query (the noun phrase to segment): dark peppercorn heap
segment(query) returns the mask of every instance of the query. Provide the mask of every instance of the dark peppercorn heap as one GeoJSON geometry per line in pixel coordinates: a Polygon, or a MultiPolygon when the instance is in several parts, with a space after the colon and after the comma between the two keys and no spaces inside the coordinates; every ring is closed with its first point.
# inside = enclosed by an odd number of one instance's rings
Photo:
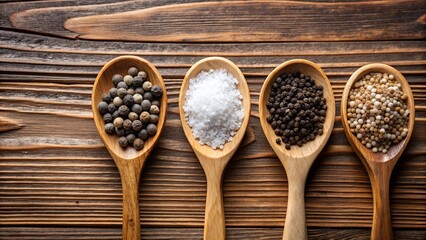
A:
{"type": "Polygon", "coordinates": [[[157,125],[159,117],[161,97],[163,92],[161,87],[151,83],[144,71],[140,71],[135,67],[130,67],[127,75],[123,77],[119,74],[114,74],[111,80],[115,86],[102,96],[102,100],[98,105],[98,111],[102,114],[105,124],[104,128],[106,133],[111,134],[115,134],[119,136],[118,141],[119,145],[124,148],[128,146],[132,146],[138,150],[144,148],[144,142],[151,136],[155,135],[157,131],[157,125]]]}
{"type": "Polygon", "coordinates": [[[267,104],[267,108],[271,115],[267,116],[267,121],[274,130],[277,137],[276,142],[278,144],[284,143],[287,150],[290,149],[292,145],[296,145],[300,147],[306,142],[314,140],[317,135],[323,135],[323,125],[325,121],[327,107],[325,98],[323,96],[323,87],[320,85],[316,85],[314,80],[309,76],[298,73],[284,74],[276,79],[272,86],[267,104]]]}

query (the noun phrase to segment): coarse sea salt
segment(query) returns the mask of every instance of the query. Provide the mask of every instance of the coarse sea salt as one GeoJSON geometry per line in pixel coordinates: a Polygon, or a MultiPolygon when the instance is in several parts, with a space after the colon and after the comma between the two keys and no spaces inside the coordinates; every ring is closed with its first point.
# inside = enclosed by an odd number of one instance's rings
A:
{"type": "Polygon", "coordinates": [[[244,112],[242,102],[243,97],[237,87],[238,81],[232,74],[223,69],[211,70],[207,71],[202,71],[195,77],[190,79],[188,89],[186,93],[184,107],[185,117],[188,124],[191,128],[194,136],[199,142],[202,145],[206,144],[214,149],[223,149],[223,145],[227,142],[231,140],[241,126],[244,116],[244,112]]]}

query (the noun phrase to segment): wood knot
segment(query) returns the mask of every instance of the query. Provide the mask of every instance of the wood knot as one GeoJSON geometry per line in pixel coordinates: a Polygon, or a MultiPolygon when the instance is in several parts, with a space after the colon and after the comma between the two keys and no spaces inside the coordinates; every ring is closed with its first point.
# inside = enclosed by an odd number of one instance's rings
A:
{"type": "Polygon", "coordinates": [[[13,130],[17,130],[23,127],[24,125],[12,119],[7,118],[3,117],[0,117],[0,132],[4,132],[13,130]]]}

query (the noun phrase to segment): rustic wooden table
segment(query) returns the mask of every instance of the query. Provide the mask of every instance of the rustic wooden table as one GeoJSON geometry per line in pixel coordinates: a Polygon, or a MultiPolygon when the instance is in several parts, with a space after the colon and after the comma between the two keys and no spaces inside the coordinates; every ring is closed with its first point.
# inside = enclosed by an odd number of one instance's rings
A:
{"type": "MultiPolygon", "coordinates": [[[[128,54],[144,57],[155,64],[166,81],[169,103],[168,119],[164,133],[143,171],[140,186],[140,202],[143,239],[202,239],[206,188],[205,176],[183,133],[178,116],[177,99],[183,76],[192,64],[206,56],[224,56],[235,62],[245,74],[251,91],[252,111],[246,139],[232,160],[224,176],[224,201],[228,239],[281,239],[287,200],[287,182],[284,170],[262,133],[258,117],[258,97],[263,81],[271,70],[284,61],[295,58],[303,58],[316,62],[324,69],[332,84],[338,110],[344,84],[356,69],[368,63],[379,62],[390,64],[402,72],[410,83],[416,101],[416,126],[411,142],[396,167],[391,180],[391,206],[395,239],[426,239],[426,42],[426,2],[410,0],[330,3],[335,1],[264,1],[206,2],[197,0],[125,1],[100,0],[56,1],[5,1],[0,2],[0,183],[0,239],[121,239],[121,185],[118,172],[95,129],[90,106],[91,88],[97,73],[107,61],[117,56],[128,54]]],[[[338,115],[331,139],[312,168],[306,187],[307,225],[310,239],[369,239],[372,220],[372,194],[367,172],[348,144],[338,115]]]]}

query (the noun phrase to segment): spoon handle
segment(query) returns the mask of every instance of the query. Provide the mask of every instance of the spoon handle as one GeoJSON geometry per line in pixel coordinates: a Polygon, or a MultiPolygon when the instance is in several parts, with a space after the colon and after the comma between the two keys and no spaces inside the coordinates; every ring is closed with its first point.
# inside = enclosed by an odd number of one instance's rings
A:
{"type": "Polygon", "coordinates": [[[373,222],[372,229],[371,240],[383,240],[381,239],[392,240],[393,238],[393,233],[392,228],[390,207],[389,194],[389,189],[391,170],[387,169],[385,164],[379,164],[374,167],[370,177],[371,182],[372,186],[373,196],[373,222]]]}
{"type": "Polygon", "coordinates": [[[308,240],[305,216],[305,205],[304,196],[306,176],[300,175],[302,176],[292,178],[288,178],[288,199],[286,216],[283,237],[284,240],[308,240]]]}
{"type": "Polygon", "coordinates": [[[139,193],[140,167],[129,164],[124,164],[119,168],[121,177],[122,184],[123,198],[123,212],[122,235],[122,240],[132,240],[141,239],[140,221],[139,206],[139,193]]]}
{"type": "Polygon", "coordinates": [[[221,183],[222,185],[222,174],[218,173],[206,172],[207,182],[206,212],[205,215],[204,240],[224,240],[226,237],[225,221],[222,191],[221,183]]]}

